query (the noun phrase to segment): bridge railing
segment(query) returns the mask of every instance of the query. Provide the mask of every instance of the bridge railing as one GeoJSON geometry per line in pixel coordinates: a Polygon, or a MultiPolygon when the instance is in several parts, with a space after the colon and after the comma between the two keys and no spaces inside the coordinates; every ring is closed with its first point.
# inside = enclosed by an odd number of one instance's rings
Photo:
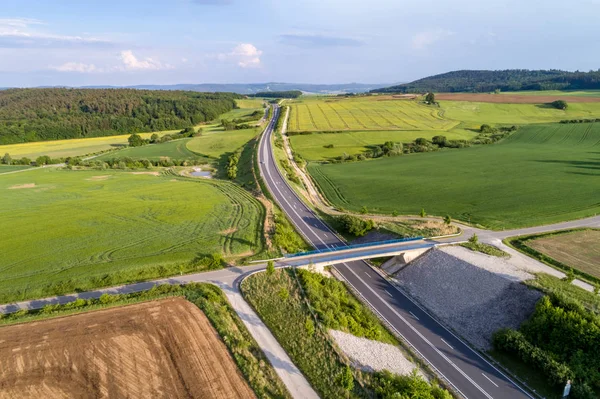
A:
{"type": "Polygon", "coordinates": [[[420,236],[419,237],[415,237],[400,239],[382,241],[359,244],[349,245],[341,247],[330,248],[326,248],[292,254],[286,254],[285,257],[288,258],[318,254],[333,252],[344,250],[354,249],[382,245],[400,243],[418,241],[425,238],[420,236]]]}

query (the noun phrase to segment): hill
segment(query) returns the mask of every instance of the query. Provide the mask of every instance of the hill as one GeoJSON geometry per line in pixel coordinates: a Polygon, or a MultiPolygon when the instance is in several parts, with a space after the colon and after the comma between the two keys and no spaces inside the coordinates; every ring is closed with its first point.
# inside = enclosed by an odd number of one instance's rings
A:
{"type": "Polygon", "coordinates": [[[432,76],[417,80],[413,82],[389,87],[371,90],[375,93],[415,93],[438,92],[489,92],[498,89],[503,91],[566,90],[581,90],[600,89],[600,70],[587,72],[573,72],[558,70],[537,70],[512,69],[495,71],[487,70],[460,70],[432,76]]]}
{"type": "Polygon", "coordinates": [[[89,137],[109,136],[139,132],[147,132],[179,129],[215,119],[220,115],[231,110],[236,106],[235,101],[240,95],[229,93],[202,93],[178,91],[154,91],[126,89],[81,89],[48,88],[44,89],[10,89],[0,91],[0,144],[5,144],[89,137]]]}

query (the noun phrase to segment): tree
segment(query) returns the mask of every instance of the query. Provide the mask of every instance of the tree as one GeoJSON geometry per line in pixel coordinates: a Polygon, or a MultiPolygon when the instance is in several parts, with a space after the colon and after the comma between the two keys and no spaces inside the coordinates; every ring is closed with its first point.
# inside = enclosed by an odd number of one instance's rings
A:
{"type": "Polygon", "coordinates": [[[157,133],[153,133],[150,138],[150,142],[153,143],[154,143],[158,142],[159,138],[159,135],[157,133]]]}
{"type": "Polygon", "coordinates": [[[429,92],[425,97],[425,101],[430,104],[434,104],[436,103],[435,98],[435,96],[433,92],[429,92]]]}
{"type": "Polygon", "coordinates": [[[446,225],[450,225],[452,223],[452,219],[450,215],[446,215],[444,218],[444,222],[446,225]]]}
{"type": "Polygon", "coordinates": [[[144,141],[140,135],[138,134],[132,134],[128,139],[129,146],[132,147],[138,147],[144,145],[144,141]]]}
{"type": "Polygon", "coordinates": [[[374,223],[371,219],[366,221],[358,217],[350,215],[343,215],[338,218],[338,220],[342,228],[349,233],[357,237],[363,236],[370,230],[374,227],[374,223]]]}
{"type": "Polygon", "coordinates": [[[427,214],[426,213],[423,207],[420,212],[420,216],[423,218],[426,217],[427,214]]]}
{"type": "Polygon", "coordinates": [[[566,110],[568,107],[568,105],[566,101],[562,100],[557,100],[552,102],[551,101],[551,106],[553,106],[555,108],[562,110],[566,110]]]}
{"type": "Polygon", "coordinates": [[[572,283],[575,279],[575,275],[573,269],[571,268],[569,268],[563,280],[568,283],[572,283]]]}
{"type": "Polygon", "coordinates": [[[12,157],[8,154],[10,153],[5,153],[5,154],[2,159],[2,163],[8,165],[10,165],[12,161],[12,157]]]}
{"type": "Polygon", "coordinates": [[[346,365],[344,369],[341,373],[338,378],[338,380],[343,389],[346,391],[346,392],[348,396],[350,392],[354,387],[354,378],[352,372],[352,371],[348,365],[346,365]]]}
{"type": "Polygon", "coordinates": [[[447,140],[445,136],[441,135],[437,135],[439,136],[434,136],[432,139],[432,143],[442,147],[444,146],[447,140]]]}
{"type": "Polygon", "coordinates": [[[480,241],[478,241],[478,236],[474,233],[469,239],[468,241],[472,244],[476,244],[480,241]]]}
{"type": "Polygon", "coordinates": [[[480,132],[483,133],[489,133],[494,132],[494,129],[488,124],[482,124],[480,127],[480,132]]]}
{"type": "Polygon", "coordinates": [[[272,260],[269,260],[267,264],[266,273],[266,274],[270,276],[274,274],[275,270],[274,263],[272,260]]]}

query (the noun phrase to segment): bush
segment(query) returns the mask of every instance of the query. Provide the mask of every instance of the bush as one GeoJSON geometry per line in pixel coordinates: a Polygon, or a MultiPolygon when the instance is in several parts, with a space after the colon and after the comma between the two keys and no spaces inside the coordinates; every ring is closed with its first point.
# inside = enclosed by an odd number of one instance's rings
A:
{"type": "Polygon", "coordinates": [[[366,221],[362,219],[355,216],[349,215],[342,215],[337,218],[338,222],[345,231],[357,237],[363,236],[374,227],[374,223],[371,219],[366,221]]]}
{"type": "Polygon", "coordinates": [[[564,110],[568,109],[568,105],[566,101],[562,100],[557,100],[550,103],[551,106],[557,109],[564,110]]]}
{"type": "Polygon", "coordinates": [[[568,379],[573,379],[574,375],[567,365],[560,363],[555,360],[548,354],[539,348],[533,345],[518,331],[507,329],[503,329],[495,332],[492,339],[495,350],[515,355],[526,364],[535,368],[544,373],[549,384],[555,387],[560,387],[564,385],[568,379]]]}

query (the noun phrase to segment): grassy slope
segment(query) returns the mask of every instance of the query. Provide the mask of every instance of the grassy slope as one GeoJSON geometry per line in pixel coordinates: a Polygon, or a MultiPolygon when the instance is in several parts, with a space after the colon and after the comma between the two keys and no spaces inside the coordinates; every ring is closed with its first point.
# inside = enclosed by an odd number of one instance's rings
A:
{"type": "Polygon", "coordinates": [[[21,165],[0,165],[0,174],[10,172],[26,169],[30,168],[29,166],[21,165]]]}
{"type": "Polygon", "coordinates": [[[239,108],[233,110],[221,115],[218,120],[225,119],[230,120],[247,116],[251,115],[255,111],[260,110],[264,110],[263,106],[262,108],[263,100],[261,99],[240,99],[235,101],[239,108]]]}
{"type": "Polygon", "coordinates": [[[145,158],[151,160],[159,160],[164,157],[168,157],[172,159],[207,160],[209,159],[190,151],[187,147],[187,144],[194,139],[188,138],[157,144],[153,144],[140,147],[131,147],[115,152],[108,153],[96,158],[96,160],[108,160],[113,158],[128,157],[135,159],[145,158]]]}
{"type": "Polygon", "coordinates": [[[127,172],[99,171],[69,171],[43,169],[35,171],[0,176],[0,229],[6,232],[0,243],[1,263],[0,297],[10,296],[18,291],[26,291],[25,296],[32,297],[49,294],[43,290],[46,284],[58,283],[70,279],[85,281],[87,289],[93,284],[88,280],[110,274],[117,280],[134,280],[149,268],[191,261],[197,257],[218,252],[228,256],[262,250],[262,230],[263,207],[245,191],[230,183],[199,180],[174,179],[170,176],[135,175],[127,172]],[[36,188],[12,189],[8,187],[35,182],[36,188]],[[108,176],[104,181],[93,178],[99,175],[108,176]]]}
{"type": "Polygon", "coordinates": [[[413,101],[386,99],[374,96],[372,97],[361,97],[353,99],[318,97],[309,97],[291,102],[291,112],[288,127],[288,131],[330,131],[353,130],[447,130],[456,126],[458,122],[449,120],[439,116],[440,108],[421,105],[413,101]]]}
{"type": "Polygon", "coordinates": [[[309,169],[328,198],[338,206],[357,211],[364,205],[372,212],[390,213],[395,210],[401,213],[416,214],[423,208],[430,214],[441,215],[449,214],[455,218],[473,222],[497,229],[544,224],[594,215],[600,211],[597,195],[600,189],[598,169],[598,154],[600,150],[600,124],[556,124],[552,125],[535,125],[524,127],[508,139],[498,144],[404,156],[354,163],[322,165],[310,164],[309,169]]]}
{"type": "MultiPolygon", "coordinates": [[[[78,139],[62,140],[39,142],[6,145],[0,146],[0,154],[8,153],[14,158],[28,157],[34,159],[42,155],[47,155],[54,158],[80,156],[107,150],[121,148],[128,145],[128,140],[129,135],[122,135],[118,136],[102,137],[78,139]]],[[[139,133],[142,138],[149,138],[153,133],[139,133]]],[[[177,132],[179,131],[156,132],[160,135],[177,132]]]]}
{"type": "Polygon", "coordinates": [[[454,129],[447,131],[360,131],[290,136],[290,142],[294,150],[300,154],[304,159],[320,161],[342,155],[343,153],[350,154],[358,154],[368,150],[368,146],[377,145],[381,145],[387,141],[402,142],[411,142],[420,137],[430,139],[437,135],[442,135],[449,139],[470,139],[475,136],[475,132],[459,129],[454,129]],[[333,144],[335,148],[324,148],[328,144],[333,144]]]}
{"type": "Polygon", "coordinates": [[[470,126],[478,126],[483,123],[492,124],[523,124],[557,122],[561,120],[568,119],[590,118],[600,116],[600,103],[570,103],[566,111],[556,109],[546,104],[510,104],[490,103],[459,101],[440,101],[440,105],[444,112],[444,117],[463,122],[470,126]]]}
{"type": "Polygon", "coordinates": [[[216,130],[204,132],[202,136],[194,138],[187,143],[187,148],[194,153],[216,158],[226,153],[235,151],[260,133],[260,128],[250,128],[252,129],[232,130],[230,131],[216,130]]]}

